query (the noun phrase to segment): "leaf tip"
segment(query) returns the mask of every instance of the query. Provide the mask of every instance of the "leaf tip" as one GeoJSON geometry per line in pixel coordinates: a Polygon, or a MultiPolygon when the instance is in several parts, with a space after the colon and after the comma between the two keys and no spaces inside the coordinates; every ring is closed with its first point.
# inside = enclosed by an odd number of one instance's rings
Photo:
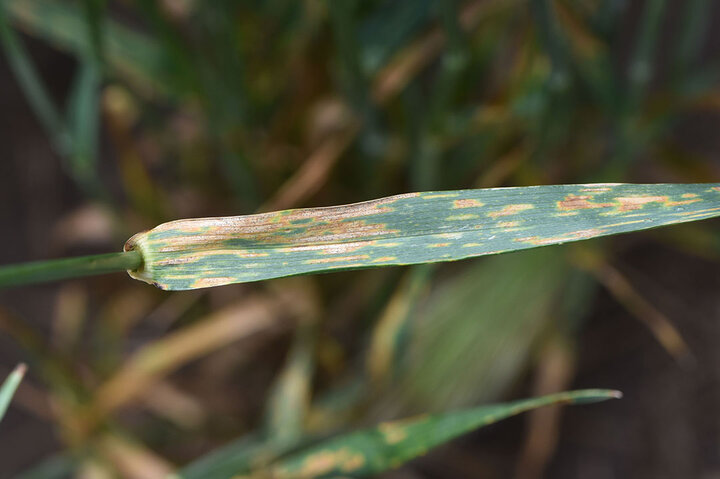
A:
{"type": "Polygon", "coordinates": [[[26,373],[28,368],[26,364],[25,363],[21,363],[16,366],[16,367],[13,372],[15,375],[19,376],[20,379],[22,379],[26,373]]]}
{"type": "Polygon", "coordinates": [[[623,397],[623,393],[619,390],[603,389],[591,389],[587,390],[577,391],[571,401],[573,404],[584,404],[600,402],[612,399],[620,399],[623,397]]]}

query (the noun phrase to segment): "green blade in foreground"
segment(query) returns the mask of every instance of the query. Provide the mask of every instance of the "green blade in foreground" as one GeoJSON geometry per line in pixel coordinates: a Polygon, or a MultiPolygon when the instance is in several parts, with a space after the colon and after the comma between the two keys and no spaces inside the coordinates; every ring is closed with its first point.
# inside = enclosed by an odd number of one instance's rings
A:
{"type": "Polygon", "coordinates": [[[27,368],[24,364],[19,364],[6,379],[0,388],[0,421],[3,418],[16,391],[25,373],[27,368]]]}
{"type": "Polygon", "coordinates": [[[338,477],[363,477],[380,473],[394,468],[448,441],[473,430],[526,411],[548,405],[561,403],[572,404],[597,402],[622,397],[618,391],[606,390],[581,390],[550,395],[539,398],[523,400],[503,404],[486,406],[439,415],[381,424],[375,428],[354,433],[331,440],[307,450],[279,460],[276,464],[247,476],[236,476],[237,479],[248,478],[299,479],[338,477]]]}
{"type": "Polygon", "coordinates": [[[143,267],[130,272],[131,276],[167,290],[185,290],[325,271],[448,261],[573,241],[720,216],[720,184],[586,184],[500,188],[405,194],[346,206],[292,210],[244,216],[190,219],[173,221],[134,236],[125,244],[125,251],[138,250],[144,258],[143,267]]]}

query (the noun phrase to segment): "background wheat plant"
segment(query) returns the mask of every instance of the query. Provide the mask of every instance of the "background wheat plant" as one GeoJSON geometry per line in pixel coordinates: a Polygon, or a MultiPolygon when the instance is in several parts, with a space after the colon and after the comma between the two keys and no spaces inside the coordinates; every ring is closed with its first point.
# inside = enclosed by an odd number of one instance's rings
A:
{"type": "Polygon", "coordinates": [[[174,479],[276,478],[441,478],[710,477],[717,476],[720,402],[718,232],[720,205],[718,122],[718,5],[709,0],[303,0],[178,0],[0,0],[0,145],[0,375],[0,477],[174,479]]]}

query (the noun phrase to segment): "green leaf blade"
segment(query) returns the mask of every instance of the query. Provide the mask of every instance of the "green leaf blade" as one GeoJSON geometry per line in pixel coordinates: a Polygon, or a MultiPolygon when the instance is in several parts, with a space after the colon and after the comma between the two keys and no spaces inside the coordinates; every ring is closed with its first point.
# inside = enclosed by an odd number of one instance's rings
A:
{"type": "Polygon", "coordinates": [[[414,458],[424,454],[431,449],[473,430],[530,410],[554,404],[576,404],[596,402],[622,397],[619,391],[596,389],[560,393],[532,399],[521,400],[503,404],[486,406],[455,412],[381,424],[377,427],[333,439],[310,449],[281,460],[269,470],[260,471],[248,477],[272,477],[276,479],[301,479],[335,477],[365,477],[393,469],[414,458]]]}
{"type": "Polygon", "coordinates": [[[170,222],[134,236],[125,245],[125,251],[138,250],[144,258],[144,268],[129,273],[134,277],[168,290],[184,290],[326,271],[383,266],[443,262],[574,241],[720,216],[720,184],[589,184],[521,187],[413,193],[344,206],[291,210],[247,216],[189,219],[170,222]]]}

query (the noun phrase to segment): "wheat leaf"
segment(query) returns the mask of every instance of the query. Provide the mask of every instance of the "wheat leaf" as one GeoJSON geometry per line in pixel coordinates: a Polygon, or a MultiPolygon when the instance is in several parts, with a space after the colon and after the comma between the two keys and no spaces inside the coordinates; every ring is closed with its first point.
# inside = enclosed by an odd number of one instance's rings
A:
{"type": "Polygon", "coordinates": [[[291,210],[244,216],[188,219],[169,222],[133,236],[125,245],[125,251],[138,250],[143,258],[143,267],[130,272],[131,276],[167,290],[184,290],[326,271],[395,265],[441,262],[574,241],[720,216],[720,184],[583,184],[411,193],[344,206],[291,210]]]}
{"type": "Polygon", "coordinates": [[[501,404],[485,406],[460,411],[381,424],[374,428],[353,433],[329,440],[309,449],[279,460],[276,464],[247,476],[235,476],[239,479],[246,478],[301,479],[339,477],[365,477],[392,469],[444,443],[473,430],[532,409],[559,403],[573,404],[597,402],[622,396],[618,391],[596,389],[567,392],[501,404]]]}

